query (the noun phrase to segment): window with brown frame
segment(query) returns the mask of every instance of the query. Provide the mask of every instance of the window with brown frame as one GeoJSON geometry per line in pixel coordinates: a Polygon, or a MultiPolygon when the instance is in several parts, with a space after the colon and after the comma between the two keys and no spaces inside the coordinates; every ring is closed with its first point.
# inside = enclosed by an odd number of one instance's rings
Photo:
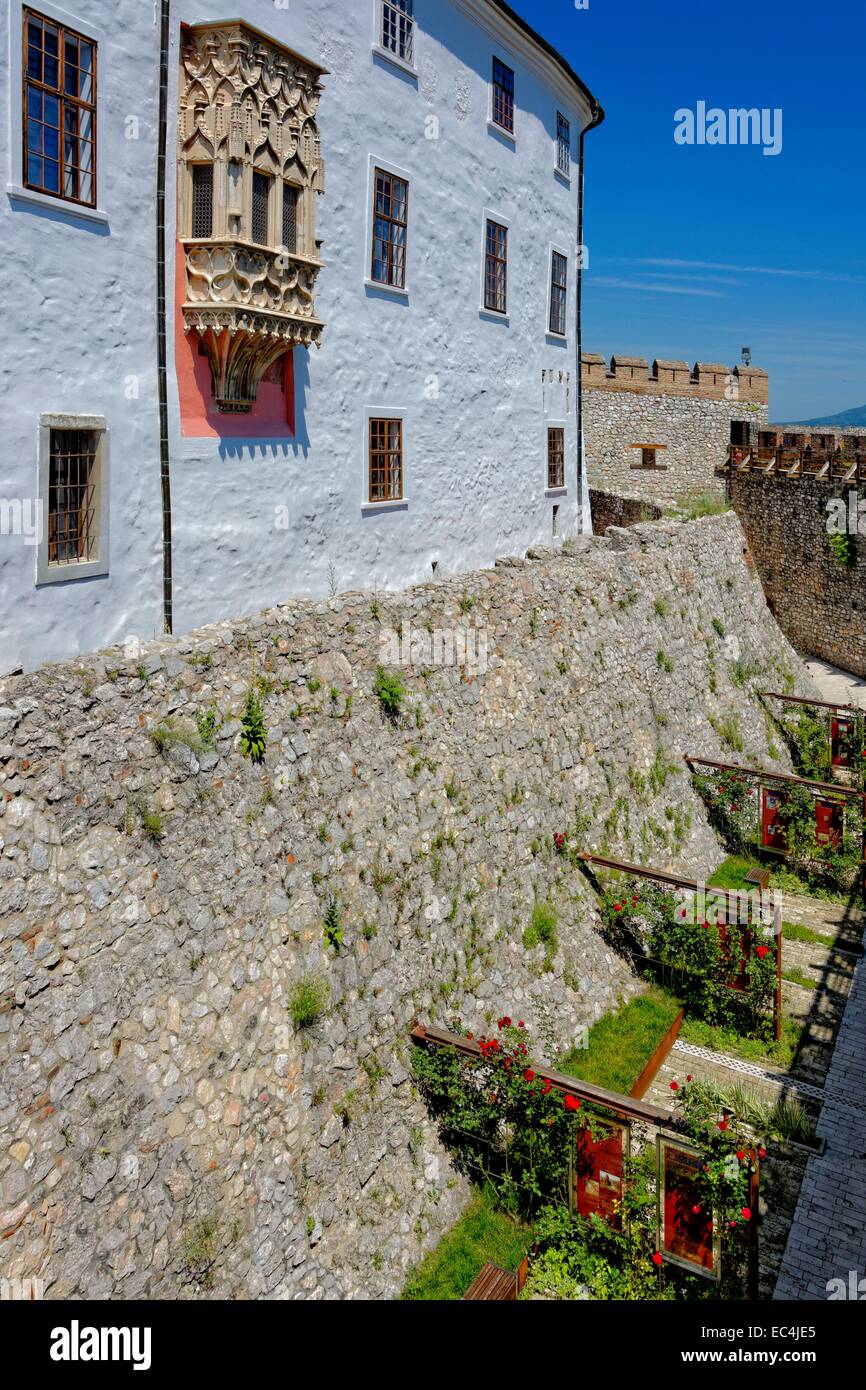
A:
{"type": "Polygon", "coordinates": [[[486,225],[484,309],[504,314],[507,312],[507,272],[508,250],[508,228],[488,218],[486,225]]]}
{"type": "Polygon", "coordinates": [[[192,166],[191,235],[195,238],[210,238],[212,234],[213,208],[213,166],[209,164],[197,164],[192,166]]]}
{"type": "Polygon", "coordinates": [[[59,429],[52,428],[50,432],[50,449],[48,491],[48,565],[55,566],[91,560],[96,555],[98,506],[97,491],[97,432],[93,430],[59,429]]]}
{"type": "Polygon", "coordinates": [[[514,71],[495,56],[493,62],[492,93],[492,122],[509,133],[514,133],[514,108],[515,76],[514,71]]]}
{"type": "Polygon", "coordinates": [[[295,253],[298,248],[297,236],[298,232],[298,222],[299,188],[284,182],[283,191],[282,228],[283,247],[290,253],[295,253]]]}
{"type": "Polygon", "coordinates": [[[565,434],[564,427],[548,427],[548,458],[547,463],[548,489],[562,489],[565,485],[565,434]]]}
{"type": "Polygon", "coordinates": [[[369,418],[369,502],[377,502],[403,500],[403,422],[401,418],[369,418]]]}
{"type": "Polygon", "coordinates": [[[254,171],[253,175],[252,192],[251,240],[258,245],[269,245],[270,241],[269,232],[269,220],[271,186],[273,181],[269,175],[254,171]]]}
{"type": "Polygon", "coordinates": [[[375,189],[371,277],[373,281],[401,289],[405,289],[408,218],[408,183],[399,177],[377,167],[374,171],[375,189]]]}
{"type": "Polygon", "coordinates": [[[567,256],[553,250],[551,261],[551,279],[549,328],[551,333],[566,336],[567,286],[567,256]]]}
{"type": "Polygon", "coordinates": [[[23,10],[23,182],[26,187],[71,202],[95,207],[96,200],[96,44],[78,33],[31,10],[23,10]]]}

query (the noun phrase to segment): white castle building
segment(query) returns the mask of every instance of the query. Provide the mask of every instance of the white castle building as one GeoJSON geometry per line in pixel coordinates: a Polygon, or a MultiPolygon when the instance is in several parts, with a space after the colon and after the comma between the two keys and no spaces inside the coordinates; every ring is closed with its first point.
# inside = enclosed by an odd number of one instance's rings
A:
{"type": "Polygon", "coordinates": [[[116,0],[6,0],[1,76],[7,185],[0,212],[4,318],[1,390],[5,445],[0,473],[0,673],[119,642],[249,613],[287,598],[361,587],[393,588],[473,566],[588,528],[578,437],[579,261],[583,135],[604,113],[570,66],[502,0],[163,0],[118,4],[116,0]]]}

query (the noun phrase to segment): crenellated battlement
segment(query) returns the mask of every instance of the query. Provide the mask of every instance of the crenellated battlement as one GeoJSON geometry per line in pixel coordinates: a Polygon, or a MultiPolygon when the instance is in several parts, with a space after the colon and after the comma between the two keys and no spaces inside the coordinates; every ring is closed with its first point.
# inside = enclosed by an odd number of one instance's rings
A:
{"type": "Polygon", "coordinates": [[[631,392],[637,394],[712,400],[743,401],[763,405],[768,404],[768,375],[759,367],[740,365],[731,368],[724,364],[697,362],[691,367],[685,360],[656,359],[650,364],[647,359],[634,356],[612,355],[609,362],[601,354],[583,353],[580,361],[583,386],[613,392],[631,392]]]}

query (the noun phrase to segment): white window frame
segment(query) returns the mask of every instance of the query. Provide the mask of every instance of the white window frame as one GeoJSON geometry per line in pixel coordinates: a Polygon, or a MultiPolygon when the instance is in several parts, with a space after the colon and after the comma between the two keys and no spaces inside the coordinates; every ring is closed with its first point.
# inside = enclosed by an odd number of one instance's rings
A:
{"type": "Polygon", "coordinates": [[[96,114],[97,143],[95,147],[96,172],[95,207],[87,207],[54,195],[25,187],[23,164],[23,14],[25,6],[22,0],[12,0],[10,7],[9,38],[9,102],[7,124],[9,135],[7,194],[12,203],[27,203],[52,209],[58,215],[103,224],[108,222],[108,215],[102,207],[106,161],[104,151],[100,157],[100,133],[107,129],[105,107],[105,89],[98,58],[105,54],[107,42],[104,29],[60,8],[49,0],[30,0],[30,8],[50,20],[73,29],[95,44],[97,51],[96,114]]]}
{"type": "Polygon", "coordinates": [[[363,282],[367,288],[408,302],[410,289],[410,253],[414,240],[413,218],[414,214],[413,178],[410,172],[373,154],[369,154],[367,176],[367,223],[364,253],[365,259],[363,282]],[[406,240],[405,273],[403,288],[372,279],[372,257],[375,215],[375,169],[380,169],[405,181],[408,189],[406,240]]]}
{"type": "Polygon", "coordinates": [[[109,573],[110,464],[108,427],[105,416],[45,413],[39,416],[37,493],[42,513],[42,531],[36,551],[36,585],[41,586],[103,576],[109,573]],[[51,429],[87,430],[99,433],[96,455],[98,497],[96,502],[97,522],[97,554],[95,558],[59,565],[49,565],[48,558],[50,452],[51,429]]]}
{"type": "Polygon", "coordinates": [[[572,259],[567,249],[562,245],[551,242],[549,248],[547,267],[547,284],[545,325],[545,336],[550,342],[560,344],[567,344],[569,339],[569,330],[570,318],[569,311],[572,301],[572,259]],[[566,329],[564,334],[559,334],[550,328],[551,319],[552,296],[553,280],[553,259],[554,251],[565,258],[567,267],[567,287],[565,313],[566,329]]]}
{"type": "Polygon", "coordinates": [[[409,413],[405,406],[384,405],[366,407],[363,416],[363,454],[361,512],[375,512],[408,509],[409,477],[409,456],[408,429],[409,413]],[[376,501],[371,501],[369,497],[370,487],[370,421],[375,418],[390,419],[400,419],[402,423],[402,474],[403,494],[401,498],[376,501]]]}
{"type": "Polygon", "coordinates": [[[567,474],[568,422],[563,418],[544,418],[543,451],[544,471],[543,476],[544,496],[557,499],[564,497],[568,493],[567,474]],[[548,430],[561,428],[563,432],[563,473],[564,481],[562,487],[551,488],[548,483],[548,430]]]}
{"type": "Polygon", "coordinates": [[[487,107],[487,124],[488,130],[513,146],[516,146],[519,126],[519,117],[517,97],[518,87],[518,65],[514,55],[502,46],[490,50],[487,83],[488,92],[487,107]],[[514,130],[510,132],[493,120],[493,100],[494,96],[493,67],[494,58],[498,60],[510,69],[514,75],[514,130]]]}
{"type": "Polygon", "coordinates": [[[556,129],[554,136],[554,174],[567,186],[571,185],[574,162],[573,145],[571,134],[574,124],[570,113],[561,107],[557,107],[555,114],[556,129]],[[559,149],[558,132],[559,118],[561,117],[569,123],[569,168],[567,172],[562,170],[558,162],[559,149]]]}
{"type": "Polygon", "coordinates": [[[417,16],[413,3],[412,30],[412,61],[410,62],[384,45],[382,41],[383,6],[389,0],[373,0],[373,20],[372,53],[407,74],[417,78],[417,49],[418,29],[417,16]]]}
{"type": "Polygon", "coordinates": [[[510,218],[503,213],[494,209],[485,208],[482,215],[481,230],[481,262],[479,316],[486,320],[507,325],[510,325],[511,280],[511,270],[513,262],[512,226],[510,218]],[[488,308],[485,303],[487,241],[487,224],[489,220],[507,228],[507,250],[506,309],[504,313],[488,308]]]}

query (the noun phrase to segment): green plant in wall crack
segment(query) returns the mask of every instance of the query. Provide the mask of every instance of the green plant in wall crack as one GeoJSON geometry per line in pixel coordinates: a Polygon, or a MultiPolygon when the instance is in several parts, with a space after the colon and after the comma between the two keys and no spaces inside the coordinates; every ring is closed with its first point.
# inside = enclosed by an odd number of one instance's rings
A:
{"type": "Polygon", "coordinates": [[[261,697],[255,687],[251,686],[247,693],[244,709],[241,718],[240,747],[243,755],[254,763],[259,764],[263,762],[267,745],[267,732],[264,720],[264,712],[261,697]]]}
{"type": "Polygon", "coordinates": [[[380,704],[382,711],[389,720],[395,721],[399,716],[406,693],[404,685],[399,675],[389,675],[382,666],[377,666],[374,681],[374,690],[380,704]]]}
{"type": "Polygon", "coordinates": [[[534,905],[531,922],[525,929],[523,935],[523,943],[526,949],[531,950],[540,944],[545,947],[544,970],[550,970],[558,948],[557,929],[557,914],[550,902],[540,901],[534,905]]]}
{"type": "Polygon", "coordinates": [[[288,998],[288,1009],[293,1022],[298,1029],[310,1028],[326,1011],[330,1002],[330,986],[323,977],[307,975],[291,987],[288,998]]]}
{"type": "Polygon", "coordinates": [[[851,535],[841,532],[833,532],[828,534],[828,544],[831,552],[838,563],[842,566],[848,568],[853,567],[856,562],[856,549],[855,538],[851,535]]]}
{"type": "Polygon", "coordinates": [[[186,1282],[195,1284],[202,1289],[211,1289],[215,1282],[214,1266],[219,1253],[221,1224],[219,1213],[213,1212],[195,1221],[185,1229],[181,1244],[180,1257],[186,1276],[186,1282]]]}
{"type": "Polygon", "coordinates": [[[328,946],[338,952],[343,942],[343,930],[337,900],[333,895],[329,899],[323,922],[323,935],[328,946]]]}

